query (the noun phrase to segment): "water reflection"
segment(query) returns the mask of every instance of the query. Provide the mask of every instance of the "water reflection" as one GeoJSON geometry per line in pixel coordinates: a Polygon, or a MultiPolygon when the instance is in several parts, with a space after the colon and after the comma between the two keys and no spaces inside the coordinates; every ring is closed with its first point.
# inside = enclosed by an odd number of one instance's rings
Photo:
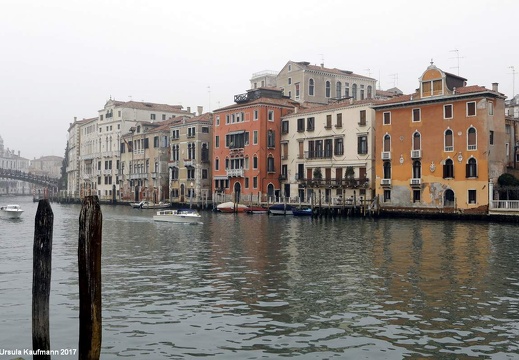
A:
{"type": "MultiPolygon", "coordinates": [[[[305,359],[342,358],[377,358],[392,359],[428,357],[435,358],[513,358],[518,351],[519,254],[515,225],[402,220],[340,219],[333,220],[203,213],[203,226],[153,223],[150,211],[108,206],[103,208],[103,359],[126,357],[141,359],[210,357],[224,359],[300,357],[305,359]]],[[[80,207],[54,205],[56,226],[53,259],[53,283],[51,299],[51,329],[53,346],[70,347],[77,343],[77,222],[80,207]]],[[[30,317],[30,286],[20,280],[32,275],[28,242],[12,241],[5,233],[30,235],[32,222],[25,217],[22,227],[1,223],[0,248],[6,255],[0,266],[0,289],[1,333],[8,333],[9,342],[21,348],[29,347],[30,317]],[[26,296],[20,297],[5,289],[13,289],[26,296]]]]}

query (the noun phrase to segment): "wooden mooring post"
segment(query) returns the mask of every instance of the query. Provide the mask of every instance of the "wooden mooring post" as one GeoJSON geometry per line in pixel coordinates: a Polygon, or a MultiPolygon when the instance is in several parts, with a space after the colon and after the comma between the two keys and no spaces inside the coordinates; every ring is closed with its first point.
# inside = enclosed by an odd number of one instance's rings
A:
{"type": "Polygon", "coordinates": [[[79,360],[98,360],[100,356],[102,333],[101,288],[101,255],[102,233],[102,214],[100,208],[98,196],[94,195],[85,197],[82,204],[79,220],[78,260],[79,274],[79,344],[78,348],[79,360]]]}
{"type": "Polygon", "coordinates": [[[53,225],[54,216],[48,199],[43,199],[38,201],[38,206],[35,218],[34,245],[33,246],[33,273],[32,296],[32,335],[33,359],[38,360],[51,359],[50,352],[49,309],[49,304],[51,280],[51,268],[53,225]]]}

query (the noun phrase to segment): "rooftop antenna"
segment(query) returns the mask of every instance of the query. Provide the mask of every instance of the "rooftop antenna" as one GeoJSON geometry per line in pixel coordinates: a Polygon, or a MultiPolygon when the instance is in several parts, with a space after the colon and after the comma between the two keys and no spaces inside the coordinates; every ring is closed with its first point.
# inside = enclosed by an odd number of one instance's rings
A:
{"type": "Polygon", "coordinates": [[[380,71],[379,69],[378,80],[379,90],[381,90],[381,84],[380,75],[380,71]]]}
{"type": "Polygon", "coordinates": [[[368,75],[368,77],[371,77],[371,72],[370,68],[368,68],[364,70],[367,71],[368,75]]]}
{"type": "Polygon", "coordinates": [[[393,79],[393,87],[397,87],[398,83],[398,73],[396,73],[388,75],[391,76],[393,79]]]}
{"type": "Polygon", "coordinates": [[[509,66],[509,67],[512,71],[512,76],[513,82],[512,87],[513,85],[512,92],[512,97],[516,96],[515,95],[515,76],[516,72],[514,66],[509,66]]]}
{"type": "Polygon", "coordinates": [[[455,67],[450,67],[452,68],[456,68],[457,70],[457,74],[459,77],[460,62],[459,60],[465,57],[460,57],[458,48],[450,51],[450,52],[454,52],[456,53],[455,57],[451,58],[452,59],[457,59],[457,66],[455,67]]]}
{"type": "Polygon", "coordinates": [[[317,54],[321,56],[321,66],[324,67],[324,55],[322,54],[317,54]]]}
{"type": "Polygon", "coordinates": [[[209,106],[208,110],[210,113],[211,109],[211,90],[210,86],[207,86],[208,92],[209,102],[209,106]]]}

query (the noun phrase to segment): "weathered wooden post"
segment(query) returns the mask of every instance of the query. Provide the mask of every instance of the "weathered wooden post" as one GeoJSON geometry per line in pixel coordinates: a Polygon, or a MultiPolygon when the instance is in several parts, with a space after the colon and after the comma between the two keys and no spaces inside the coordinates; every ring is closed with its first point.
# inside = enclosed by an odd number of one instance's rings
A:
{"type": "Polygon", "coordinates": [[[51,268],[53,225],[53,213],[48,199],[39,200],[35,221],[35,226],[33,252],[33,273],[32,296],[32,344],[34,352],[33,359],[41,360],[51,359],[50,352],[49,311],[49,303],[51,279],[51,268]]]}
{"type": "Polygon", "coordinates": [[[102,233],[102,214],[100,208],[98,196],[94,195],[85,197],[81,208],[79,220],[78,260],[79,274],[79,347],[78,345],[79,360],[96,360],[100,358],[102,331],[101,294],[101,255],[102,233]]]}

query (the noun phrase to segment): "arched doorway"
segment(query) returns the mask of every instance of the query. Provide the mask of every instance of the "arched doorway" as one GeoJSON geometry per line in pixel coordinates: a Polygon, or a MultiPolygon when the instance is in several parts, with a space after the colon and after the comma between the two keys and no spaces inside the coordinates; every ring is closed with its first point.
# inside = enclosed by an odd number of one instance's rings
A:
{"type": "Polygon", "coordinates": [[[273,201],[275,195],[274,186],[273,184],[268,184],[267,189],[267,195],[270,201],[273,201]]]}
{"type": "Polygon", "coordinates": [[[447,189],[444,193],[444,207],[454,207],[455,196],[453,190],[449,189],[447,189]]]}
{"type": "Polygon", "coordinates": [[[234,201],[235,203],[239,203],[240,199],[241,191],[241,184],[238,182],[237,181],[234,185],[234,201]]]}

